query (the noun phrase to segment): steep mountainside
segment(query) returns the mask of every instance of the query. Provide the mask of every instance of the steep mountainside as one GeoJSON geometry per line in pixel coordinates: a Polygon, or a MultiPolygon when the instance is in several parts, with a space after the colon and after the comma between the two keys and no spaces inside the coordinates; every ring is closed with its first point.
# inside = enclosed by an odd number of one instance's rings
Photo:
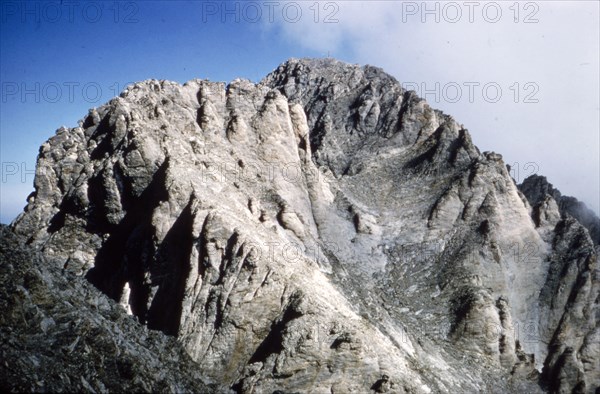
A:
{"type": "Polygon", "coordinates": [[[597,218],[586,221],[579,205],[531,178],[518,188],[498,153],[478,151],[467,130],[448,115],[434,109],[380,69],[346,64],[330,59],[287,61],[258,84],[241,79],[226,84],[197,80],[183,84],[152,80],[136,84],[105,105],[92,111],[74,128],[62,128],[40,148],[34,187],[26,208],[10,227],[57,275],[60,269],[80,286],[87,280],[150,328],[178,338],[208,385],[238,392],[410,392],[595,392],[600,387],[598,306],[600,285],[597,242],[591,238],[597,218]]]}

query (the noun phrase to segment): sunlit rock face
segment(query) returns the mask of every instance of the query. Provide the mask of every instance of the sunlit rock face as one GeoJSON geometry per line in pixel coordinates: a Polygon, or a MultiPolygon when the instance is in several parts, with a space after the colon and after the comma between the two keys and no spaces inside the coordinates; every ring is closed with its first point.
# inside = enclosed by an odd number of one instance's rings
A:
{"type": "Polygon", "coordinates": [[[498,153],[478,151],[465,127],[402,87],[395,79],[376,67],[350,65],[331,59],[291,60],[280,66],[258,84],[239,79],[227,84],[196,80],[183,84],[152,80],[135,84],[104,106],[90,111],[77,128],[62,128],[40,148],[35,184],[28,206],[10,228],[50,265],[90,283],[151,329],[176,337],[211,387],[240,392],[425,392],[593,392],[600,386],[598,310],[599,279],[596,241],[590,236],[595,218],[585,221],[559,193],[536,179],[527,179],[519,190],[498,153]]]}

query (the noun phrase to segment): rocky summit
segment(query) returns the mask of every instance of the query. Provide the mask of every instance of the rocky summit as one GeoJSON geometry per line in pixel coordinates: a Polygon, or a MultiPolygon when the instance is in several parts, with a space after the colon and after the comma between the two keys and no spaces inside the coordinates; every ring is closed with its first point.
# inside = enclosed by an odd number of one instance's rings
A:
{"type": "Polygon", "coordinates": [[[600,392],[600,314],[599,219],[576,199],[562,196],[543,176],[532,176],[518,186],[499,153],[479,152],[465,126],[430,105],[379,68],[346,64],[332,59],[290,59],[258,83],[237,79],[228,84],[195,79],[186,83],[150,80],[134,84],[102,107],[95,108],[73,128],[62,128],[40,147],[33,192],[23,213],[8,227],[2,229],[0,276],[0,387],[5,391],[170,391],[260,393],[596,393],[600,392]]]}

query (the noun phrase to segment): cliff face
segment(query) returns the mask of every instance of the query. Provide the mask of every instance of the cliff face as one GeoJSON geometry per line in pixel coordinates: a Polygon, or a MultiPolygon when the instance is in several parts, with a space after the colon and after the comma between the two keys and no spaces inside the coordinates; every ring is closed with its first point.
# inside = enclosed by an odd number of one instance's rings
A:
{"type": "Polygon", "coordinates": [[[534,220],[538,225],[540,220],[539,214],[544,210],[543,208],[547,202],[548,196],[553,199],[557,206],[562,217],[569,215],[574,218],[587,229],[593,242],[596,245],[600,244],[600,219],[589,209],[582,203],[573,197],[564,196],[548,182],[544,176],[533,175],[525,179],[519,188],[526,196],[534,211],[534,220]]]}
{"type": "Polygon", "coordinates": [[[238,79],[227,85],[195,80],[182,85],[155,80],[139,83],[88,115],[77,128],[63,129],[41,147],[34,188],[26,210],[11,226],[51,266],[88,280],[148,327],[176,337],[194,361],[207,383],[242,392],[304,391],[321,392],[516,392],[549,390],[593,392],[600,386],[598,308],[599,281],[597,253],[588,225],[546,189],[522,186],[523,194],[510,177],[500,155],[476,149],[467,130],[448,115],[434,109],[380,69],[323,60],[289,60],[258,84],[238,79]]]}

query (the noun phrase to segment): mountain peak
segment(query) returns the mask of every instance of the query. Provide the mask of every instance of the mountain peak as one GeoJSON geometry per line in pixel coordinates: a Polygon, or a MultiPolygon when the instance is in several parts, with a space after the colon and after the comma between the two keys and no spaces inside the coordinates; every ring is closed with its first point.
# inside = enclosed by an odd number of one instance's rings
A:
{"type": "MultiPolygon", "coordinates": [[[[25,210],[9,227],[19,243],[47,266],[48,279],[67,275],[72,286],[40,284],[34,294],[45,314],[62,323],[42,294],[54,292],[68,301],[78,288],[87,286],[98,299],[109,299],[148,328],[175,338],[187,355],[181,359],[190,361],[216,391],[259,392],[290,391],[323,392],[362,392],[390,390],[400,392],[525,392],[595,390],[599,385],[595,304],[600,290],[597,251],[581,218],[557,213],[563,197],[553,204],[556,192],[544,178],[528,178],[518,190],[499,154],[479,151],[467,130],[450,116],[438,111],[378,68],[325,59],[290,59],[257,84],[242,79],[227,84],[196,80],[183,84],[152,80],[132,85],[122,96],[89,113],[77,128],[62,130],[41,146],[34,189],[25,210]]],[[[6,334],[5,348],[25,334],[32,344],[39,333],[27,325],[11,294],[0,294],[15,327],[6,334]]],[[[106,359],[116,358],[113,344],[123,344],[119,331],[85,345],[106,359]]],[[[48,349],[10,348],[8,363],[17,365],[48,349]]],[[[62,332],[47,319],[40,323],[46,335],[57,336],[62,332]]],[[[7,283],[22,270],[0,270],[7,283]]],[[[129,379],[136,369],[125,366],[123,374],[112,379],[129,379]]],[[[155,363],[161,358],[144,355],[136,360],[155,363]]],[[[55,387],[75,392],[81,386],[64,384],[55,387]]],[[[75,339],[60,352],[79,348],[75,339]]],[[[86,317],[101,306],[85,306],[86,317]]],[[[19,290],[33,288],[21,280],[19,290]]],[[[2,380],[9,389],[23,388],[2,380]]],[[[137,339],[126,345],[138,350],[137,339]]]]}
{"type": "Polygon", "coordinates": [[[534,174],[525,179],[519,187],[520,191],[526,196],[530,204],[535,208],[544,202],[547,196],[555,200],[562,216],[570,215],[576,219],[588,230],[592,240],[596,245],[600,245],[600,218],[582,202],[571,196],[563,196],[559,190],[555,189],[553,185],[547,180],[545,176],[534,174]]]}

